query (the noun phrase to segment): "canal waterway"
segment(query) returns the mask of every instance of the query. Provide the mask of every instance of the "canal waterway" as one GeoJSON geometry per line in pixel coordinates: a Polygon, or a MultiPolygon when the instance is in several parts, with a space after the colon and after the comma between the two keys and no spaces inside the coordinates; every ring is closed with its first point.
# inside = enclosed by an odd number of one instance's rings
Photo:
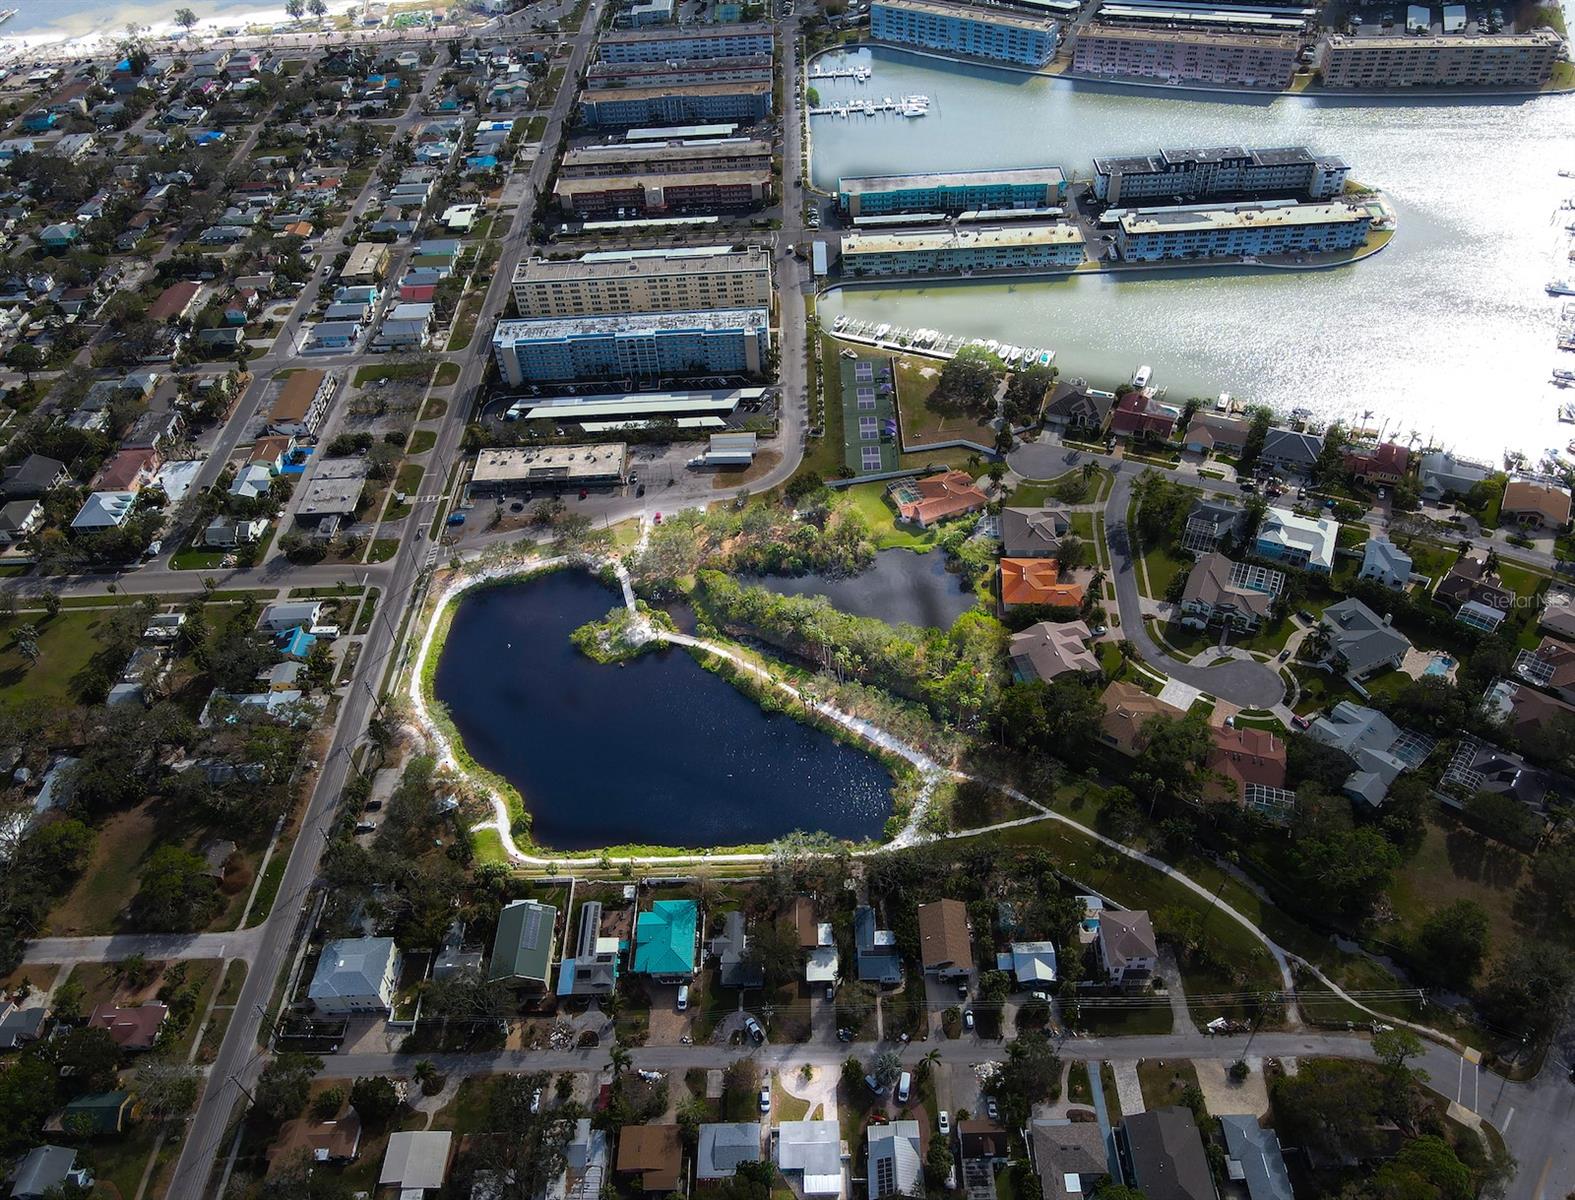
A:
{"type": "Polygon", "coordinates": [[[1575,212],[1560,210],[1575,188],[1558,170],[1575,168],[1575,96],[1470,100],[1234,96],[1048,79],[875,48],[815,60],[827,64],[850,59],[874,68],[870,82],[816,81],[822,102],[922,93],[931,99],[928,117],[812,118],[813,181],[831,191],[842,176],[1056,164],[1073,179],[1091,179],[1093,157],[1212,145],[1305,145],[1348,161],[1354,178],[1383,189],[1398,214],[1398,230],[1386,249],[1360,264],[1327,271],[1189,270],[1037,281],[939,283],[922,287],[851,287],[826,296],[819,313],[827,326],[838,314],[1052,348],[1063,374],[1110,387],[1146,361],[1174,399],[1227,391],[1245,400],[1312,409],[1321,419],[1357,420],[1370,409],[1369,423],[1487,457],[1512,448],[1538,455],[1575,433],[1555,420],[1562,394],[1550,381],[1554,366],[1575,367],[1575,356],[1556,351],[1553,332],[1559,303],[1543,290],[1550,278],[1575,274],[1567,255],[1575,212]]]}
{"type": "Polygon", "coordinates": [[[946,571],[946,557],[938,552],[923,554],[901,549],[879,551],[872,566],[854,577],[828,578],[817,574],[763,577],[754,582],[776,594],[825,596],[836,609],[858,616],[875,618],[894,624],[902,623],[946,629],[962,614],[976,605],[976,595],[962,587],[959,576],[946,571]]]}
{"type": "Polygon", "coordinates": [[[579,653],[568,640],[575,627],[604,617],[620,597],[595,579],[577,572],[558,572],[538,579],[472,590],[460,599],[434,676],[434,697],[446,706],[472,758],[519,789],[533,818],[532,839],[541,846],[570,850],[631,843],[687,847],[738,845],[767,841],[797,829],[818,830],[853,840],[879,837],[892,809],[889,774],[878,759],[784,715],[768,715],[752,700],[678,650],[654,651],[621,666],[598,665],[579,653]]]}

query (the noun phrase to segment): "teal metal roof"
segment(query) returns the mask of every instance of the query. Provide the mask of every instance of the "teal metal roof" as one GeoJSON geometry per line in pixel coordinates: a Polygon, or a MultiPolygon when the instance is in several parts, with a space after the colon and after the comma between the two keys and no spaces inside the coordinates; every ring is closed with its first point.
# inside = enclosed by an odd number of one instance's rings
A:
{"type": "Polygon", "coordinates": [[[696,903],[691,900],[663,900],[654,902],[650,910],[639,913],[636,921],[635,948],[632,970],[637,973],[661,976],[693,973],[698,912],[696,903]]]}

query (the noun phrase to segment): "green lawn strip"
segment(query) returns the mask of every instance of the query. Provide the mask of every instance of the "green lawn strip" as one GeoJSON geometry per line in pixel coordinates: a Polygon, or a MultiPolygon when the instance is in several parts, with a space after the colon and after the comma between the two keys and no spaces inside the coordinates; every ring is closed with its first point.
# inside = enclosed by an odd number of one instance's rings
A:
{"type": "Polygon", "coordinates": [[[247,918],[247,928],[257,927],[267,919],[278,893],[288,858],[290,843],[282,837],[264,873],[253,904],[247,918]]]}
{"type": "Polygon", "coordinates": [[[1100,1071],[1101,1089],[1110,1121],[1115,1124],[1120,1121],[1123,1115],[1114,1071],[1109,1062],[1101,1062],[1100,1071]]]}
{"type": "Polygon", "coordinates": [[[413,456],[426,453],[432,449],[436,442],[437,434],[434,430],[417,429],[412,433],[407,453],[413,456]]]}
{"type": "Polygon", "coordinates": [[[421,464],[411,463],[406,463],[399,469],[394,486],[394,490],[409,495],[418,493],[426,469],[421,464]]]}
{"type": "Polygon", "coordinates": [[[99,632],[113,616],[109,608],[68,612],[64,606],[54,617],[20,614],[0,621],[0,704],[46,705],[55,702],[76,702],[76,688],[74,681],[89,665],[100,649],[99,632]],[[16,629],[30,624],[36,629],[37,661],[30,662],[13,639],[16,629]]]}
{"type": "Polygon", "coordinates": [[[511,865],[511,861],[503,845],[500,835],[496,829],[490,827],[476,831],[471,835],[477,864],[481,866],[507,867],[511,865]]]}
{"type": "Polygon", "coordinates": [[[1456,822],[1441,808],[1428,815],[1420,848],[1396,873],[1388,895],[1397,926],[1387,926],[1383,932],[1384,940],[1397,944],[1416,934],[1428,917],[1441,908],[1462,899],[1475,902],[1488,913],[1493,934],[1489,949],[1489,959],[1509,948],[1520,924],[1516,916],[1516,897],[1532,860],[1512,847],[1484,837],[1456,822]]]}
{"type": "Polygon", "coordinates": [[[398,552],[399,540],[395,538],[378,538],[372,542],[367,554],[366,563],[381,563],[389,560],[398,552]]]}
{"type": "Polygon", "coordinates": [[[428,361],[417,360],[408,362],[391,362],[364,366],[358,369],[353,379],[354,386],[363,387],[380,380],[398,380],[424,383],[430,376],[432,371],[432,364],[428,361]]]}
{"type": "Polygon", "coordinates": [[[1066,1085],[1066,1097],[1069,1103],[1075,1104],[1092,1105],[1092,1092],[1087,1063],[1080,1060],[1072,1063],[1067,1074],[1066,1085]]]}
{"type": "Polygon", "coordinates": [[[1144,546],[1141,556],[1148,579],[1148,594],[1152,599],[1165,600],[1170,584],[1184,568],[1191,568],[1191,560],[1179,556],[1168,547],[1152,547],[1144,546]]]}
{"type": "Polygon", "coordinates": [[[474,335],[484,294],[478,291],[465,296],[455,316],[451,334],[446,347],[448,352],[457,352],[467,349],[474,335]]]}
{"type": "Polygon", "coordinates": [[[1145,1106],[1148,1110],[1179,1104],[1183,1093],[1187,1087],[1198,1087],[1198,1079],[1195,1067],[1189,1060],[1143,1059],[1138,1063],[1137,1072],[1145,1106]]]}
{"type": "Polygon", "coordinates": [[[354,632],[357,635],[363,635],[369,632],[376,612],[377,603],[381,589],[371,588],[363,602],[354,632]]]}

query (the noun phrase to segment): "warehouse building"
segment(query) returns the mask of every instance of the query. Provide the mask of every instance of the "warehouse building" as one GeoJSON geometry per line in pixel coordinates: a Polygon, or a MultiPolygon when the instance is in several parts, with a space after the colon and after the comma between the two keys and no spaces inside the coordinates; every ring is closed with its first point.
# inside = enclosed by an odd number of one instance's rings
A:
{"type": "Polygon", "coordinates": [[[944,227],[908,232],[852,233],[842,235],[843,275],[856,277],[867,276],[1035,269],[1074,268],[1085,260],[1085,242],[1081,230],[1073,224],[1053,223],[990,228],[944,227]]]}
{"type": "Polygon", "coordinates": [[[738,249],[722,246],[687,249],[603,252],[564,262],[533,257],[516,265],[512,286],[516,310],[522,318],[559,317],[630,312],[658,312],[769,307],[772,289],[771,254],[761,245],[738,249]]]}
{"type": "Polygon", "coordinates": [[[1317,64],[1325,86],[1330,88],[1487,87],[1541,88],[1565,53],[1565,42],[1549,28],[1519,34],[1361,37],[1334,34],[1326,36],[1318,46],[1317,64]]]}
{"type": "Polygon", "coordinates": [[[1141,262],[1194,258],[1326,253],[1352,249],[1365,243],[1372,218],[1366,207],[1337,204],[1227,205],[1133,210],[1122,215],[1116,227],[1117,248],[1124,261],[1141,262]]]}
{"type": "Polygon", "coordinates": [[[744,308],[685,312],[642,313],[501,321],[493,336],[493,350],[503,379],[512,387],[535,382],[610,379],[650,380],[666,376],[761,374],[768,364],[770,337],[766,308],[744,308]]]}
{"type": "Polygon", "coordinates": [[[1049,62],[1058,44],[1059,26],[1048,17],[1001,8],[947,3],[936,0],[875,0],[870,7],[870,36],[876,40],[1039,67],[1049,62]]]}
{"type": "Polygon", "coordinates": [[[838,183],[838,204],[851,218],[904,213],[957,213],[982,209],[1042,208],[1059,205],[1065,193],[1065,178],[1060,168],[1038,167],[987,171],[853,177],[841,177],[838,183]]]}
{"type": "Polygon", "coordinates": [[[1077,32],[1073,52],[1073,72],[1093,77],[1151,79],[1169,83],[1188,83],[1282,90],[1291,85],[1301,46],[1296,33],[1196,30],[1150,25],[1124,25],[1095,20],[1077,32]]]}
{"type": "Polygon", "coordinates": [[[625,443],[524,448],[483,449],[479,452],[468,489],[471,496],[504,496],[529,491],[616,487],[625,484],[628,476],[628,451],[625,443]]]}
{"type": "Polygon", "coordinates": [[[1245,196],[1281,196],[1318,201],[1342,194],[1350,169],[1342,159],[1316,156],[1305,147],[1294,147],[1250,150],[1237,146],[1161,151],[1157,154],[1094,159],[1094,195],[1109,204],[1126,204],[1155,199],[1204,200],[1245,196]]]}

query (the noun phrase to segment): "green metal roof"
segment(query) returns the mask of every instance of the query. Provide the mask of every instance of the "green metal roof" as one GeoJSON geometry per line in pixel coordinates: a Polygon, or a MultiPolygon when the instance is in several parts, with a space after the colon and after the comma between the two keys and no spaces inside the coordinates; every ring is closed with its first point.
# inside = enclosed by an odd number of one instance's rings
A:
{"type": "Polygon", "coordinates": [[[124,1091],[115,1091],[79,1097],[66,1104],[62,1115],[65,1122],[74,1118],[87,1121],[91,1133],[117,1133],[122,1130],[125,1112],[130,1102],[130,1095],[124,1091]]]}
{"type": "Polygon", "coordinates": [[[545,986],[551,961],[557,909],[534,900],[521,900],[506,905],[500,914],[488,975],[489,980],[509,980],[533,982],[545,986]]]}
{"type": "Polygon", "coordinates": [[[689,974],[693,972],[698,910],[693,900],[663,900],[654,902],[651,909],[637,914],[633,972],[657,976],[689,974]]]}

